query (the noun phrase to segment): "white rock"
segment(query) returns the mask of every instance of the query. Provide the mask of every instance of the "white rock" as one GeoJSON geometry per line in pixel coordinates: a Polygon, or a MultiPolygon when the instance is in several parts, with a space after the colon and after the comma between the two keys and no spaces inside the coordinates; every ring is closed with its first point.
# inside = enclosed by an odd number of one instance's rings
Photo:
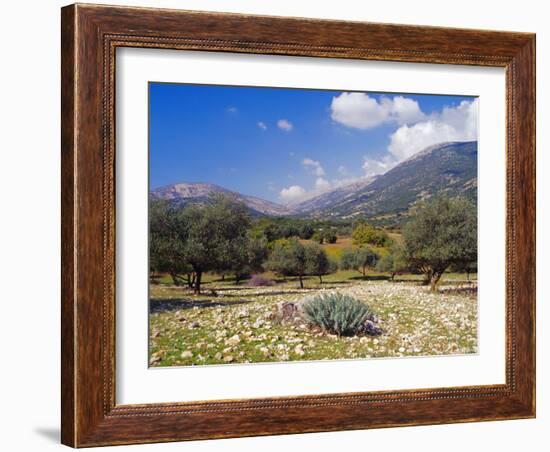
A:
{"type": "Polygon", "coordinates": [[[233,346],[238,344],[242,341],[241,340],[238,334],[236,334],[225,341],[227,345],[233,345],[233,346]]]}

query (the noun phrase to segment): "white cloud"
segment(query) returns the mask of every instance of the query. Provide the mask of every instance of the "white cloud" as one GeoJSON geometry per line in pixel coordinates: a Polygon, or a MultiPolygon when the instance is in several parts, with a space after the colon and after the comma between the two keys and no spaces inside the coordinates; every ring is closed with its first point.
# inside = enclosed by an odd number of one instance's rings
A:
{"type": "MultiPolygon", "coordinates": [[[[293,185],[282,189],[279,194],[281,201],[290,204],[295,204],[319,195],[330,190],[361,181],[372,176],[385,173],[402,161],[425,148],[432,145],[447,141],[468,141],[477,139],[477,118],[478,100],[464,101],[456,106],[443,108],[441,112],[422,117],[420,121],[407,125],[409,118],[418,118],[418,110],[414,113],[418,106],[414,100],[415,107],[410,105],[407,98],[399,96],[377,103],[379,107],[385,103],[391,102],[390,120],[397,123],[404,121],[390,136],[390,142],[386,154],[378,158],[364,156],[362,166],[363,174],[358,177],[353,176],[343,164],[336,169],[342,178],[328,180],[325,170],[319,161],[308,158],[304,158],[301,163],[316,178],[312,187],[307,189],[300,185],[293,185]]],[[[386,104],[383,108],[390,108],[386,104]]]]}
{"type": "Polygon", "coordinates": [[[237,113],[238,111],[239,110],[235,107],[232,106],[227,108],[227,112],[232,113],[237,113]]]}
{"type": "Polygon", "coordinates": [[[441,113],[432,115],[426,120],[415,124],[411,126],[403,125],[390,135],[390,142],[388,149],[391,154],[397,161],[401,161],[434,144],[451,141],[472,141],[477,139],[478,99],[471,101],[463,101],[457,106],[444,108],[441,113]]]}
{"type": "Polygon", "coordinates": [[[329,181],[321,177],[318,177],[315,182],[315,191],[322,193],[322,192],[330,190],[332,187],[329,181]]]}
{"type": "Polygon", "coordinates": [[[293,185],[282,189],[279,194],[281,199],[285,202],[289,203],[293,203],[301,201],[307,194],[306,190],[302,187],[298,185],[293,185]]]}
{"type": "Polygon", "coordinates": [[[382,174],[388,171],[395,166],[397,162],[390,156],[386,156],[385,158],[379,159],[371,159],[367,157],[364,157],[362,168],[366,177],[371,177],[378,174],[382,174]]]}
{"type": "Polygon", "coordinates": [[[257,124],[258,127],[263,130],[267,130],[267,126],[264,122],[260,121],[257,124]]]}
{"type": "Polygon", "coordinates": [[[288,132],[292,130],[293,128],[293,124],[286,119],[281,119],[277,121],[277,126],[281,129],[288,132]]]}
{"type": "Polygon", "coordinates": [[[325,175],[325,172],[319,161],[316,161],[309,158],[302,159],[302,163],[306,169],[308,169],[316,176],[320,177],[325,175]]]}
{"type": "Polygon", "coordinates": [[[379,101],[365,93],[348,93],[344,92],[332,99],[331,106],[331,118],[335,121],[348,127],[364,130],[376,127],[384,123],[390,122],[394,122],[398,124],[410,124],[425,118],[425,114],[421,111],[417,101],[401,96],[396,96],[392,98],[386,97],[381,98],[379,101]]]}

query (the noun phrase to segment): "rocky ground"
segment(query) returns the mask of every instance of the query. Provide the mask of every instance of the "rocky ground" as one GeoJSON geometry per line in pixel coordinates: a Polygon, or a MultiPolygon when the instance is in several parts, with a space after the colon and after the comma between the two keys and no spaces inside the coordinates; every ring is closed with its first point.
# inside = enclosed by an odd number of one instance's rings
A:
{"type": "Polygon", "coordinates": [[[446,285],[440,293],[430,293],[427,288],[414,283],[379,281],[363,281],[350,284],[328,284],[322,288],[297,289],[288,285],[265,287],[229,286],[211,287],[199,297],[180,287],[152,284],[150,310],[150,366],[174,366],[337,359],[354,359],[477,353],[477,300],[475,286],[446,285]],[[385,332],[380,336],[338,337],[312,328],[305,322],[282,323],[273,315],[282,302],[295,301],[329,289],[345,293],[365,302],[376,312],[379,327],[385,332]]]}

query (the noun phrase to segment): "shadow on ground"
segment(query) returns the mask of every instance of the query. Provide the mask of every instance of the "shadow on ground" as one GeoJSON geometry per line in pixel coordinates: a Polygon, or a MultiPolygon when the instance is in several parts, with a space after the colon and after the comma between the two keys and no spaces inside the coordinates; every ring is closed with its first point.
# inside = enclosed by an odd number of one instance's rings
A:
{"type": "Polygon", "coordinates": [[[166,312],[196,308],[209,308],[221,306],[234,306],[253,302],[255,300],[243,300],[245,299],[231,301],[209,300],[201,299],[203,300],[165,299],[152,299],[149,305],[149,312],[152,313],[166,312]]]}
{"type": "Polygon", "coordinates": [[[451,295],[477,296],[477,286],[463,286],[461,287],[440,288],[439,292],[442,294],[451,295]]]}

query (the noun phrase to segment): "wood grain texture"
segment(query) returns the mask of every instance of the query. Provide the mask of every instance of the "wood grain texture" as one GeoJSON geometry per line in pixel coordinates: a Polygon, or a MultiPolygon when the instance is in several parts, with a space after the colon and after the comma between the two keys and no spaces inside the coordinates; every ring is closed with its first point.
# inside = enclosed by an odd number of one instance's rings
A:
{"type": "Polygon", "coordinates": [[[73,447],[339,430],[534,417],[535,411],[535,39],[533,34],[255,16],[76,4],[62,9],[62,442],[73,447]],[[504,385],[221,401],[120,406],[115,404],[115,178],[114,99],[116,48],[124,46],[413,62],[506,67],[507,140],[506,159],[507,164],[506,381],[504,385]]]}

